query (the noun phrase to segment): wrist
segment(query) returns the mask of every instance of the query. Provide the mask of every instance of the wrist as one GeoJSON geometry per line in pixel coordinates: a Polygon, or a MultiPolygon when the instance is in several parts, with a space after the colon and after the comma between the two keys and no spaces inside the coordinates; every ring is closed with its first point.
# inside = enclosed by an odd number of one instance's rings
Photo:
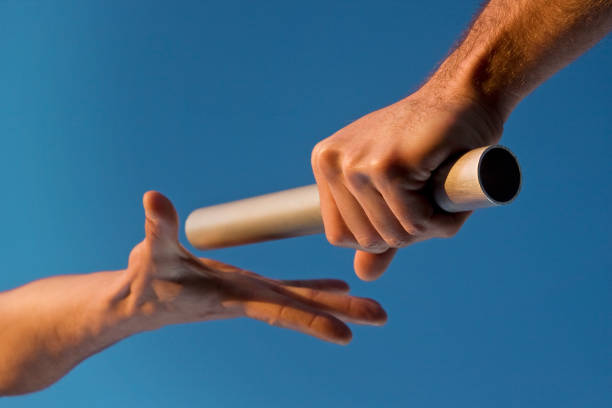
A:
{"type": "Polygon", "coordinates": [[[466,109],[476,109],[481,111],[491,123],[494,128],[503,129],[503,125],[512,111],[512,107],[501,98],[489,90],[485,89],[484,84],[475,69],[466,62],[465,66],[453,64],[450,60],[450,56],[428,80],[421,89],[426,92],[430,92],[435,93],[445,100],[464,105],[466,109]],[[451,70],[449,66],[453,66],[455,70],[451,70]]]}
{"type": "Polygon", "coordinates": [[[526,94],[524,83],[524,61],[518,62],[519,56],[510,55],[507,48],[511,46],[512,40],[507,34],[497,33],[485,25],[490,17],[485,16],[489,10],[487,8],[473,25],[460,46],[455,49],[439,66],[429,80],[436,87],[448,88],[449,92],[459,93],[473,100],[496,116],[500,116],[502,123],[507,119],[514,108],[526,94]]]}
{"type": "Polygon", "coordinates": [[[499,107],[484,97],[474,83],[458,75],[451,78],[446,73],[438,71],[414,94],[417,98],[426,100],[425,104],[438,107],[442,112],[454,112],[467,125],[477,132],[481,137],[482,143],[489,144],[497,143],[501,137],[507,115],[500,111],[499,107]]]}
{"type": "Polygon", "coordinates": [[[130,269],[109,272],[112,276],[102,300],[102,314],[107,326],[125,337],[141,332],[155,330],[165,325],[161,322],[159,307],[149,294],[150,283],[146,281],[142,274],[137,273],[130,269]]]}

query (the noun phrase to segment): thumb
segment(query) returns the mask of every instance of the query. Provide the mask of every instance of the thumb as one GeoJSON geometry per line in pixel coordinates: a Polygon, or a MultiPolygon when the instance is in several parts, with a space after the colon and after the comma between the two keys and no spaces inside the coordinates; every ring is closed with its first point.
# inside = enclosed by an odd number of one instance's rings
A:
{"type": "Polygon", "coordinates": [[[397,251],[397,248],[391,248],[384,252],[379,254],[370,253],[358,250],[355,255],[354,262],[354,267],[356,275],[361,279],[365,281],[372,281],[380,277],[388,267],[397,251]]]}
{"type": "Polygon", "coordinates": [[[178,241],[178,216],[174,207],[170,200],[160,193],[155,191],[147,191],[143,197],[143,204],[146,219],[145,224],[146,239],[150,239],[154,241],[178,241]]]}

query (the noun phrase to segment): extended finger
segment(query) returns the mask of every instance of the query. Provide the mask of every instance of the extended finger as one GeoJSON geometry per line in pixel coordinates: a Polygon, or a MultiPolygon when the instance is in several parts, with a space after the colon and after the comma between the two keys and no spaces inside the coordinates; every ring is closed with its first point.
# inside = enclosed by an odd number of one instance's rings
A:
{"type": "Polygon", "coordinates": [[[320,339],[338,344],[345,345],[349,343],[352,337],[352,333],[346,324],[330,314],[320,311],[316,311],[306,307],[295,306],[289,302],[282,303],[258,301],[245,301],[243,304],[244,312],[248,317],[263,321],[271,325],[294,330],[316,337],[320,339]]]}
{"type": "Polygon", "coordinates": [[[319,279],[297,280],[279,280],[265,277],[250,271],[239,268],[216,260],[205,258],[198,258],[201,262],[210,268],[219,271],[229,273],[238,273],[271,283],[289,286],[309,288],[328,291],[339,292],[348,292],[350,288],[346,282],[338,279],[319,279]]]}
{"type": "Polygon", "coordinates": [[[285,294],[295,300],[317,310],[323,310],[334,315],[344,321],[361,324],[376,325],[381,325],[385,323],[387,319],[387,315],[385,311],[379,303],[372,299],[353,296],[345,294],[300,287],[285,287],[284,289],[290,293],[285,294]]]}
{"type": "Polygon", "coordinates": [[[310,280],[277,280],[277,282],[284,286],[288,286],[292,287],[313,289],[322,291],[344,293],[348,292],[350,289],[349,285],[345,282],[341,280],[333,279],[312,279],[310,280]]]}

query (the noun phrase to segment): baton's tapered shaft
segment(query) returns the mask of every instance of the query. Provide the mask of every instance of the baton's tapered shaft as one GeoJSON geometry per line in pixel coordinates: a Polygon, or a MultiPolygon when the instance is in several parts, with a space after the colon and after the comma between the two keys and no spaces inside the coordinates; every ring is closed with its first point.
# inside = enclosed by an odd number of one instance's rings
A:
{"type": "MultiPolygon", "coordinates": [[[[323,233],[323,225],[320,211],[317,185],[311,185],[198,209],[192,212],[186,220],[185,229],[189,242],[198,249],[211,249],[319,233],[323,233]]],[[[518,195],[521,183],[521,172],[516,158],[507,148],[497,145],[473,149],[457,159],[440,167],[432,177],[434,199],[439,207],[448,212],[458,212],[499,205],[508,204],[518,195]]]]}

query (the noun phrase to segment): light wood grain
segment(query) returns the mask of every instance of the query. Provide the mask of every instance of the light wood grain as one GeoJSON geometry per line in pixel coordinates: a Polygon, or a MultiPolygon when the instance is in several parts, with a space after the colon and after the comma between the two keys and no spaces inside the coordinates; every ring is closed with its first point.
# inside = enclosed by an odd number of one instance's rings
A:
{"type": "Polygon", "coordinates": [[[516,158],[506,147],[496,145],[479,148],[469,151],[453,162],[448,163],[437,170],[433,178],[434,192],[434,198],[439,207],[448,212],[456,212],[467,211],[510,203],[519,194],[521,182],[521,172],[516,158]]]}
{"type": "MultiPolygon", "coordinates": [[[[316,184],[198,209],[192,212],[186,220],[185,229],[189,242],[198,249],[210,249],[320,233],[324,232],[320,209],[318,192],[316,184]]],[[[434,199],[441,208],[449,212],[465,211],[510,203],[519,192],[521,176],[520,169],[514,155],[504,147],[495,145],[475,149],[442,166],[432,177],[434,199]]]]}

